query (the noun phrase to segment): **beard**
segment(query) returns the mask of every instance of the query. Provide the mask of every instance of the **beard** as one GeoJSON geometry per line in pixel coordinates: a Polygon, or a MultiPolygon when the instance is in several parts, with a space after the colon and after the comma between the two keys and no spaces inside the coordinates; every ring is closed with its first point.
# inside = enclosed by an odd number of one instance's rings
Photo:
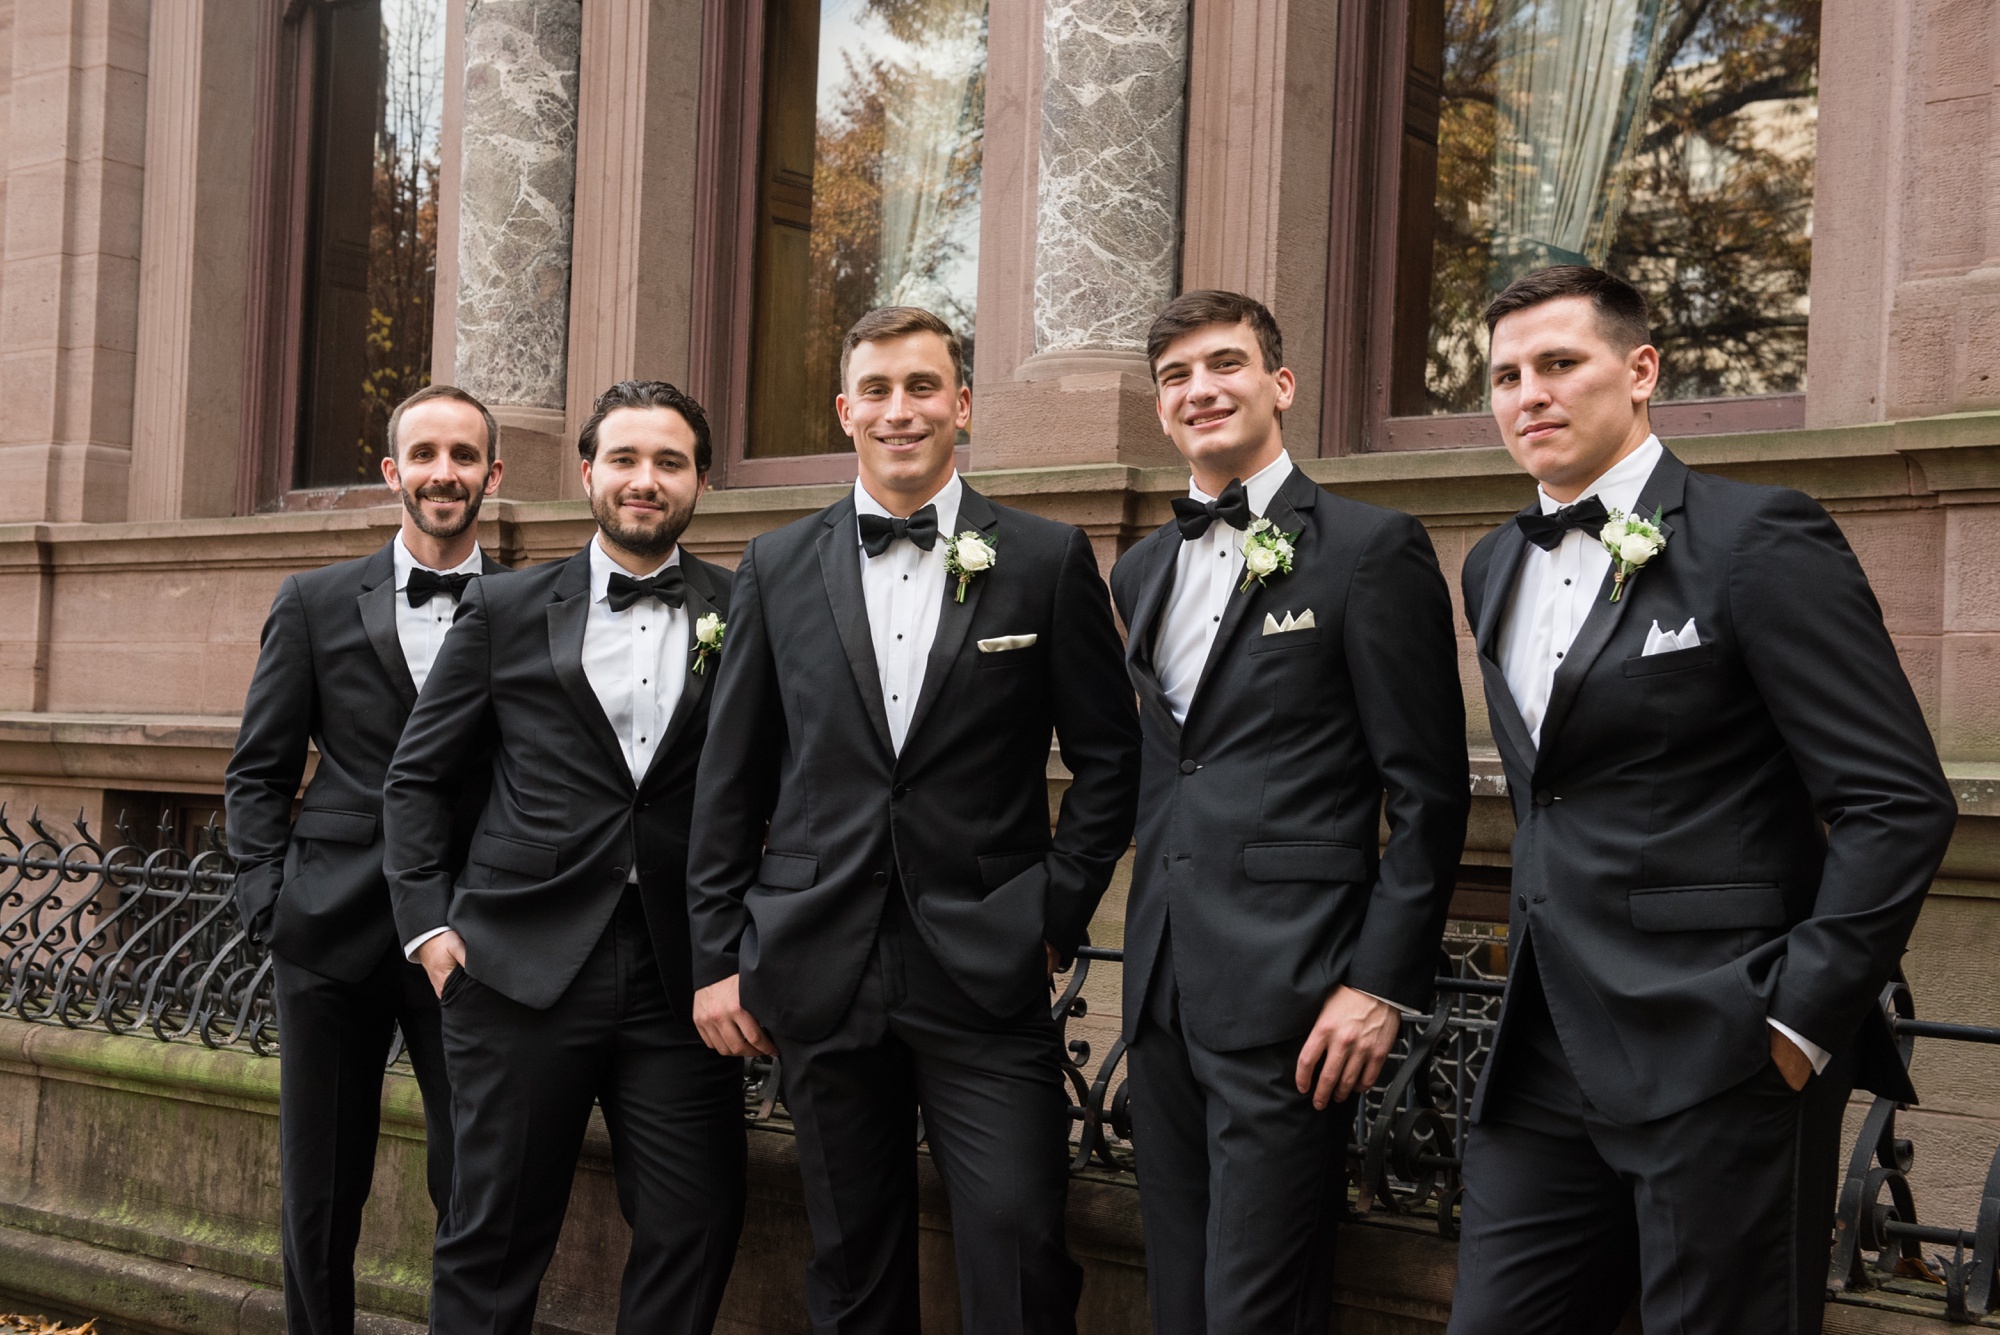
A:
{"type": "Polygon", "coordinates": [[[607,539],[619,547],[641,557],[663,558],[671,552],[691,519],[695,508],[692,501],[680,508],[674,508],[670,499],[664,496],[653,497],[664,507],[658,520],[650,525],[630,524],[620,518],[619,503],[625,493],[621,492],[590,496],[590,505],[596,523],[607,539]]]}
{"type": "Polygon", "coordinates": [[[422,532],[435,539],[446,540],[457,538],[471,528],[476,521],[484,498],[484,486],[474,492],[456,482],[437,482],[412,492],[399,486],[398,491],[407,513],[422,532]],[[442,523],[429,519],[422,507],[422,501],[437,502],[463,501],[464,509],[454,522],[442,523]]]}

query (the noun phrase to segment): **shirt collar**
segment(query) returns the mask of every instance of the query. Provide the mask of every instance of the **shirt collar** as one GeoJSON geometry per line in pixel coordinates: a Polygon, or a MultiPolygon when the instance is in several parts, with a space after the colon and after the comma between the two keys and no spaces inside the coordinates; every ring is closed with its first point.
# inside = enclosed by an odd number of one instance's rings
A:
{"type": "MultiPolygon", "coordinates": [[[[1253,515],[1262,516],[1267,512],[1279,489],[1290,475],[1293,465],[1287,450],[1282,449],[1276,459],[1244,482],[1246,499],[1253,515]]],[[[1189,486],[1190,497],[1205,504],[1216,499],[1203,491],[1191,478],[1189,486]]]]}
{"type": "MultiPolygon", "coordinates": [[[[1650,435],[1640,446],[1605,472],[1577,500],[1596,495],[1609,510],[1631,513],[1665,450],[1656,435],[1650,435]]],[[[1552,514],[1566,503],[1551,499],[1538,485],[1537,492],[1542,514],[1552,514]]]]}
{"type": "MultiPolygon", "coordinates": [[[[407,547],[400,529],[392,541],[392,558],[395,576],[395,587],[399,590],[406,589],[411,571],[418,568],[431,569],[417,560],[407,547]]],[[[482,553],[476,545],[466,559],[449,570],[433,571],[438,574],[480,573],[482,569],[482,553]]]]}
{"type": "MultiPolygon", "coordinates": [[[[591,598],[593,602],[604,602],[608,595],[608,580],[613,573],[628,573],[604,550],[601,533],[593,537],[589,548],[591,572],[591,598]]],[[[677,543],[667,559],[656,568],[640,578],[650,578],[666,568],[680,564],[682,550],[677,543]]]]}
{"type": "MultiPolygon", "coordinates": [[[[942,536],[950,536],[956,524],[963,492],[962,478],[954,470],[948,480],[927,503],[936,507],[938,533],[942,536]]],[[[857,513],[891,517],[890,512],[872,496],[857,477],[854,487],[854,500],[857,513]]]]}

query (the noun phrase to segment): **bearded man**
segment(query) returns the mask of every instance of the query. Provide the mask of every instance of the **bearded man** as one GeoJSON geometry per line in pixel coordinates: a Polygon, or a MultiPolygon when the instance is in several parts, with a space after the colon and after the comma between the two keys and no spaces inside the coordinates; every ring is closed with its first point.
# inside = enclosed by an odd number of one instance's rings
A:
{"type": "Polygon", "coordinates": [[[696,401],[664,382],[623,381],[600,395],[579,437],[582,477],[598,533],[577,555],[482,583],[466,599],[390,766],[384,795],[388,876],[404,948],[425,969],[441,1000],[443,1050],[452,1085],[456,1178],[433,1260],[432,1330],[528,1335],[542,1277],[556,1246],[592,1103],[604,1109],[620,1203],[632,1234],[621,1290],[620,1331],[706,1332],[713,1326],[743,1220],[745,1152],[739,1061],[710,1051],[693,1027],[685,869],[694,781],[729,603],[729,573],[685,553],[678,543],[705,488],[711,454],[707,419],[696,401]],[[461,872],[452,861],[450,809],[483,748],[490,790],[461,872]]]}
{"type": "MultiPolygon", "coordinates": [[[[506,568],[481,552],[476,536],[480,506],[501,482],[497,429],[485,407],[463,389],[433,384],[407,399],[390,417],[383,475],[405,508],[398,534],[368,556],[286,578],[273,602],[224,787],[230,846],[239,867],[234,893],[249,933],[272,951],[280,1033],[281,1231],[287,1327],[301,1335],[351,1332],[354,1320],[353,1264],[363,1207],[372,1182],[383,1073],[395,1029],[400,1027],[423,1097],[427,1125],[428,1183],[434,1206],[443,1212],[452,1176],[450,1102],[435,993],[399,949],[384,875],[380,812],[383,776],[467,585],[506,568]],[[318,748],[320,763],[293,818],[309,742],[318,748]]],[[[466,831],[484,792],[471,785],[447,814],[450,829],[466,831]]],[[[447,858],[464,845],[448,840],[447,858]]]]}

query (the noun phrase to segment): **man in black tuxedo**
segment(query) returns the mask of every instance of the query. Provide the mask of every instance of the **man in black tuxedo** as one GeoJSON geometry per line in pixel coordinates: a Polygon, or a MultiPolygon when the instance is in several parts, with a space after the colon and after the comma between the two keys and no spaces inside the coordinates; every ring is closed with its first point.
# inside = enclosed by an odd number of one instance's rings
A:
{"type": "Polygon", "coordinates": [[[1642,296],[1618,277],[1567,265],[1520,278],[1490,305],[1492,407],[1510,453],[1540,485],[1536,501],[1475,546],[1463,570],[1466,604],[1516,815],[1510,978],[1468,1145],[1454,1335],[1611,1332],[1636,1292],[1646,1330],[1754,1335],[1821,1330],[1840,1109],[1852,1084],[1914,1101],[1877,997],[1893,973],[1953,829],[1956,810],[1928,732],[1864,574],[1826,511],[1802,493],[1693,473],[1651,435],[1647,407],[1660,373],[1642,296]]]}
{"type": "Polygon", "coordinates": [[[452,1083],[457,1176],[434,1262],[431,1327],[443,1335],[528,1335],[540,1282],[556,1246],[593,1101],[605,1112],[621,1209],[633,1232],[621,1289],[619,1331],[708,1332],[715,1320],[743,1218],[746,1162],[740,1062],[709,1052],[690,1021],[689,942],[684,879],[694,778],[729,610],[727,574],[678,546],[706,482],[711,442],[702,408],[670,384],[624,381],[601,394],[579,438],[583,481],[599,531],[576,556],[484,582],[468,596],[399,746],[386,783],[387,864],[399,930],[441,996],[443,1047],[452,1083]],[[447,858],[451,796],[469,778],[468,759],[490,744],[491,792],[458,875],[447,858]]]}
{"type": "MultiPolygon", "coordinates": [[[[234,892],[249,933],[272,950],[280,1041],[281,1227],[287,1326],[298,1335],[345,1335],[354,1325],[353,1258],[373,1172],[384,1066],[399,1026],[425,1102],[429,1193],[442,1216],[452,1175],[449,1092],[440,1042],[438,1004],[421,971],[401,956],[383,871],[382,782],[403,727],[468,584],[503,569],[477,546],[480,504],[502,481],[496,428],[485,407],[463,390],[436,384],[410,397],[391,415],[383,474],[405,507],[398,535],[368,557],[288,577],[273,602],[225,785],[228,837],[238,868],[234,892]],[[309,743],[318,747],[320,763],[293,819],[309,743]]],[[[473,810],[453,814],[459,855],[473,810]]]]}
{"type": "Polygon", "coordinates": [[[690,870],[698,1025],[718,1052],[780,1054],[814,1237],[806,1294],[815,1332],[912,1332],[918,1325],[915,1127],[917,1110],[949,1197],[967,1332],[1072,1331],[1082,1275],[1064,1244],[1068,1111],[1047,979],[1077,948],[1133,827],[1138,731],[1104,587],[1088,539],[1077,529],[992,503],[956,475],[953,447],[972,410],[957,337],[934,314],[904,306],[870,312],[846,336],[837,412],[855,444],[860,475],[851,497],[750,543],[736,573],[731,643],[717,688],[712,739],[701,765],[690,870]],[[1073,778],[1051,835],[1046,778],[1052,729],[1073,778]]]}
{"type": "Polygon", "coordinates": [[[1407,1013],[1427,1009],[1469,805],[1464,717],[1448,591],[1424,527],[1411,517],[1328,494],[1291,463],[1281,425],[1295,393],[1277,325],[1263,304],[1240,294],[1200,290],[1179,296],[1155,320],[1147,340],[1162,427],[1191,465],[1190,497],[1174,501],[1176,517],[1127,552],[1112,574],[1145,736],[1141,815],[1125,942],[1124,1012],[1153,1322],[1157,1332],[1325,1332],[1332,1318],[1332,1251],[1345,1200],[1345,1152],[1357,1094],[1374,1083],[1407,1013]],[[1390,838],[1378,855],[1378,822],[1386,810],[1390,838]]]}

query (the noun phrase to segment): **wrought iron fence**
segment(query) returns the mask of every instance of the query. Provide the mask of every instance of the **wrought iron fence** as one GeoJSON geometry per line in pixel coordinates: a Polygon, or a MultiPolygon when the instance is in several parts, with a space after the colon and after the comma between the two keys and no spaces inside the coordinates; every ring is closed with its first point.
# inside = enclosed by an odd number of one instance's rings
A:
{"type": "MultiPolygon", "coordinates": [[[[36,812],[18,827],[0,809],[0,1016],[274,1055],[277,1039],[270,958],[247,940],[232,898],[233,866],[213,825],[182,845],[166,821],[145,842],[121,821],[107,847],[79,814],[73,838],[62,839],[36,812]]],[[[1455,922],[1446,937],[1433,1012],[1408,1023],[1381,1078],[1363,1099],[1348,1152],[1352,1200],[1357,1211],[1429,1219],[1443,1236],[1454,1237],[1470,1097],[1489,1051],[1505,972],[1504,928],[1455,922]]],[[[1968,1229],[1919,1222],[1910,1176],[1916,1146],[1897,1129],[1898,1104],[1877,1098],[1848,1153],[1830,1262],[1828,1292],[1848,1301],[1884,1294],[1965,1324],[2000,1309],[2000,1150],[1989,1163],[1976,1220],[1968,1229]]],[[[1123,961],[1117,949],[1085,947],[1055,1002],[1071,1096],[1073,1173],[1117,1178],[1133,1172],[1125,1046],[1115,1027],[1092,1015],[1091,998],[1107,994],[1105,973],[1123,961]]],[[[2000,1029],[1917,1019],[1909,990],[1898,982],[1883,994],[1907,1064],[1917,1040],[2000,1045],[2000,1029]]],[[[780,1072],[761,1058],[745,1067],[746,1116],[753,1122],[783,1123],[780,1072]]]]}

